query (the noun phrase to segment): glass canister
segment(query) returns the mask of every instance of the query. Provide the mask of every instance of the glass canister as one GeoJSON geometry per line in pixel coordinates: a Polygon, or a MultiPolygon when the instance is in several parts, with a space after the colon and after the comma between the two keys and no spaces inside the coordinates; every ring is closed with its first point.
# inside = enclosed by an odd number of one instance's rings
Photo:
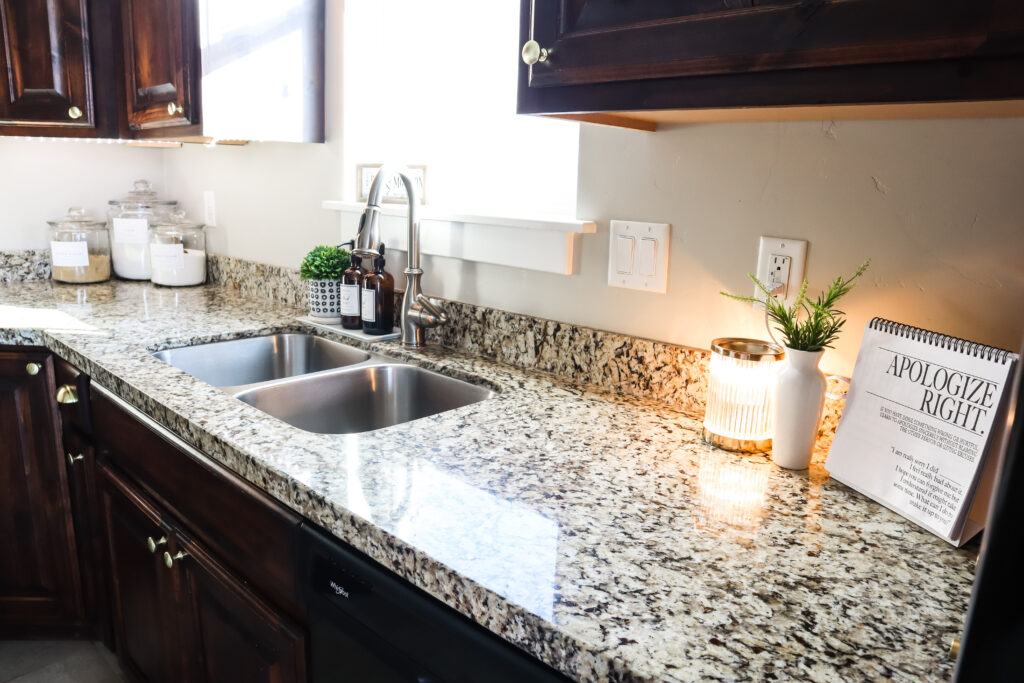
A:
{"type": "Polygon", "coordinates": [[[111,257],[109,235],[105,222],[92,219],[81,207],[71,207],[66,216],[48,223],[50,230],[52,277],[54,281],[76,284],[85,284],[101,282],[109,280],[111,271],[111,257]]]}
{"type": "Polygon", "coordinates": [[[166,218],[154,224],[150,231],[150,248],[151,279],[153,283],[168,286],[191,286],[204,284],[206,280],[206,253],[204,225],[187,220],[183,210],[177,210],[166,218]]]}
{"type": "Polygon", "coordinates": [[[113,271],[119,278],[134,280],[150,280],[149,228],[151,224],[167,218],[178,206],[178,201],[159,199],[149,180],[136,180],[133,186],[133,190],[120,199],[108,201],[108,219],[112,235],[113,271]]]}

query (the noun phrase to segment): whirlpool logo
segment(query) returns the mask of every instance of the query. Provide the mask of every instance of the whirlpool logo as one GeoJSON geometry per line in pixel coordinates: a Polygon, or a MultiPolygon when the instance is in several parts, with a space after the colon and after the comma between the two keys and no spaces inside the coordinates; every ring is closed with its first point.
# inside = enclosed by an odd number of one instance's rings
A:
{"type": "Polygon", "coordinates": [[[344,597],[349,599],[350,595],[348,591],[347,591],[340,585],[333,580],[329,580],[329,584],[331,588],[336,594],[344,597]]]}

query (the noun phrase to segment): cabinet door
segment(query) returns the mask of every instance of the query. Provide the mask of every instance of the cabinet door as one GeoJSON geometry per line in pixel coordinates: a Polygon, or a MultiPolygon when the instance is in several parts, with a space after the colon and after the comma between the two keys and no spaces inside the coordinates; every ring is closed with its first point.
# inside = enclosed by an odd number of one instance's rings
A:
{"type": "Polygon", "coordinates": [[[76,547],[55,401],[52,390],[54,379],[52,357],[46,352],[0,352],[0,520],[0,634],[42,633],[47,626],[68,627],[80,621],[83,611],[76,547]]]}
{"type": "Polygon", "coordinates": [[[546,60],[534,64],[529,73],[530,88],[704,75],[741,73],[1020,54],[1024,49],[1021,38],[1024,16],[1019,0],[936,1],[932,0],[775,0],[648,0],[640,3],[617,0],[533,0],[529,10],[530,36],[551,53],[546,60]]]}
{"type": "Polygon", "coordinates": [[[135,132],[199,124],[199,101],[201,70],[201,60],[196,12],[196,0],[122,0],[122,25],[128,125],[135,132]]]}
{"type": "Polygon", "coordinates": [[[112,616],[119,660],[123,668],[139,680],[152,682],[181,680],[174,655],[178,650],[179,638],[176,615],[179,587],[174,574],[164,566],[162,556],[169,548],[170,530],[162,518],[162,513],[109,468],[100,467],[102,520],[105,530],[109,567],[112,616]]]}
{"type": "Polygon", "coordinates": [[[245,681],[249,683],[298,683],[306,681],[305,662],[305,639],[302,629],[255,594],[250,586],[231,574],[196,543],[183,540],[175,546],[184,549],[186,555],[174,564],[183,577],[185,602],[181,611],[186,622],[181,628],[187,639],[186,653],[192,680],[214,683],[222,681],[245,681]]]}
{"type": "Polygon", "coordinates": [[[3,49],[0,55],[2,94],[0,98],[0,125],[91,129],[95,127],[90,56],[88,47],[90,42],[85,0],[0,0],[0,29],[3,49]]]}

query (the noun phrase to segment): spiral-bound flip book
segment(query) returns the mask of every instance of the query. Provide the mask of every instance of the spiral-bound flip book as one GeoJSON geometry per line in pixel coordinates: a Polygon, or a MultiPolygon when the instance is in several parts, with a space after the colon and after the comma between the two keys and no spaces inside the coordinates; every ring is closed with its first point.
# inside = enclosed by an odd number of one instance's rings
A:
{"type": "Polygon", "coordinates": [[[832,477],[903,515],[920,526],[959,547],[983,529],[998,458],[990,453],[998,449],[1008,421],[1005,389],[1018,354],[875,317],[865,329],[844,411],[825,465],[832,477]]]}

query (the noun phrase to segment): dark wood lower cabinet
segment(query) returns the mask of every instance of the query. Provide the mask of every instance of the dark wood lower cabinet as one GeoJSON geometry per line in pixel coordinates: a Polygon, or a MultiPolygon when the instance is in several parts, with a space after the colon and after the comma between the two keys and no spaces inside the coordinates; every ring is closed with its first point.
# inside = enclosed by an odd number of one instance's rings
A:
{"type": "Polygon", "coordinates": [[[72,518],[59,422],[54,395],[54,371],[52,355],[42,350],[8,350],[0,350],[0,496],[0,637],[17,637],[73,634],[82,632],[84,611],[76,542],[72,518]]]}
{"type": "Polygon", "coordinates": [[[306,631],[300,622],[306,611],[295,601],[294,539],[300,519],[225,471],[217,472],[203,455],[174,443],[172,436],[100,390],[93,393],[103,531],[108,551],[112,617],[118,654],[124,670],[135,680],[150,682],[177,681],[195,682],[299,683],[307,679],[306,631]]]}
{"type": "Polygon", "coordinates": [[[88,379],[44,349],[0,346],[0,638],[99,636],[118,653],[123,670],[132,680],[149,683],[232,682],[301,683],[307,679],[306,610],[298,594],[295,544],[301,518],[101,388],[91,388],[88,379]],[[66,402],[58,408],[57,383],[66,402]]]}
{"type": "Polygon", "coordinates": [[[183,611],[186,639],[185,650],[195,681],[238,681],[271,683],[306,680],[305,636],[301,628],[253,594],[252,590],[224,568],[197,543],[184,543],[185,557],[175,563],[175,567],[180,573],[185,586],[183,611]]]}
{"type": "Polygon", "coordinates": [[[161,560],[171,532],[162,519],[159,511],[108,468],[101,468],[101,497],[102,518],[109,555],[109,572],[112,602],[111,609],[119,661],[127,674],[139,680],[152,682],[181,680],[173,655],[180,647],[176,624],[178,597],[180,589],[175,576],[165,568],[161,560]]]}

